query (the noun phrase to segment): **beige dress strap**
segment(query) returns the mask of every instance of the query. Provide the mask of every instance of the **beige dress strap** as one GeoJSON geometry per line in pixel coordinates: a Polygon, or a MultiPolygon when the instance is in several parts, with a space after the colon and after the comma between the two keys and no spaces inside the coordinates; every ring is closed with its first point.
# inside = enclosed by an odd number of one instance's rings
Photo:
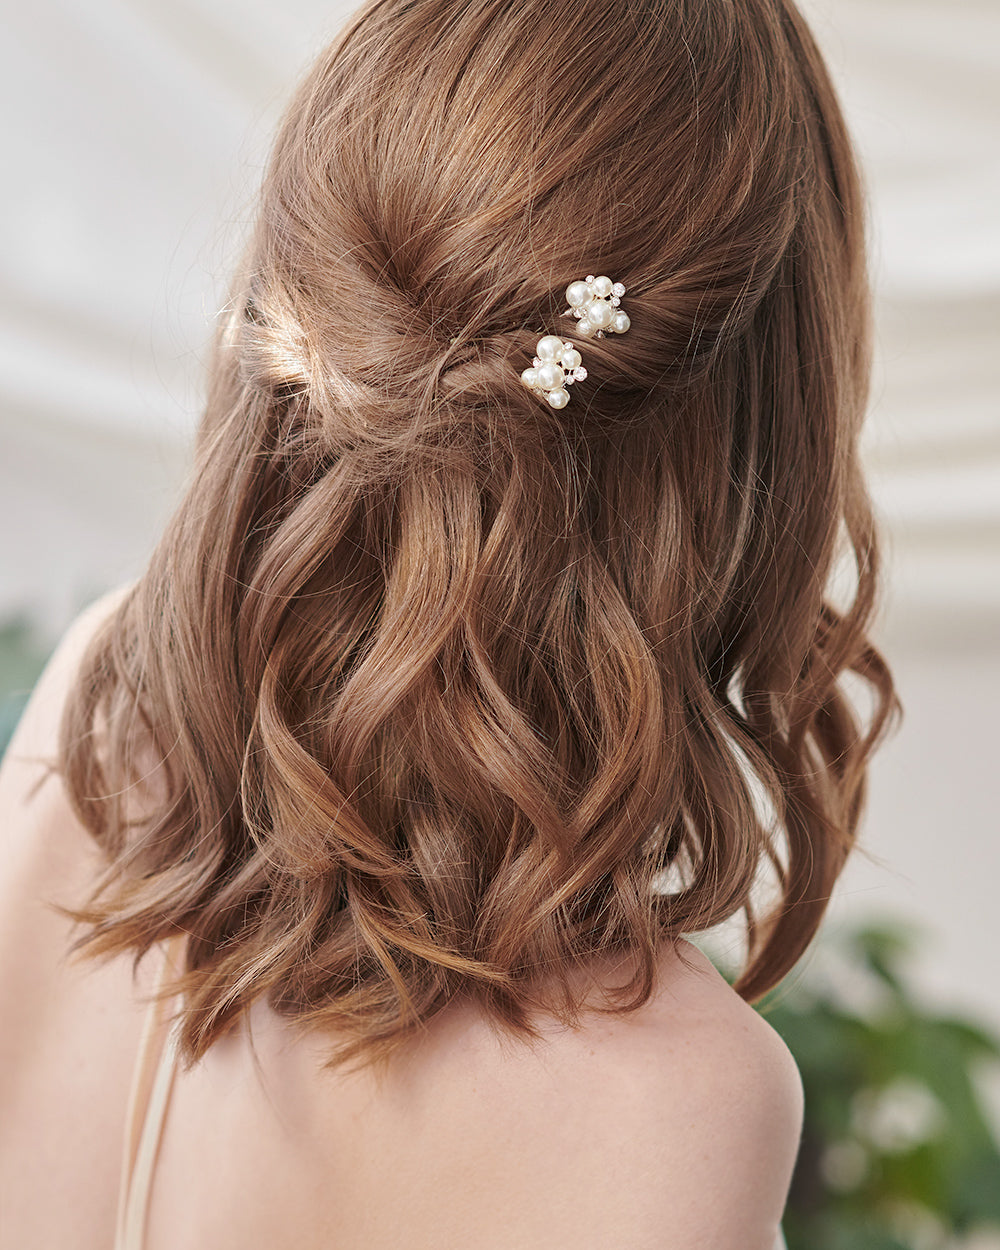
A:
{"type": "MultiPolygon", "coordinates": [[[[151,1182],[177,1061],[176,1030],[165,1018],[169,1002],[154,996],[147,1010],[134,1070],[128,1108],[116,1221],[115,1250],[142,1250],[151,1182]]],[[[168,941],[154,993],[158,996],[177,965],[180,944],[183,938],[168,941]]]]}

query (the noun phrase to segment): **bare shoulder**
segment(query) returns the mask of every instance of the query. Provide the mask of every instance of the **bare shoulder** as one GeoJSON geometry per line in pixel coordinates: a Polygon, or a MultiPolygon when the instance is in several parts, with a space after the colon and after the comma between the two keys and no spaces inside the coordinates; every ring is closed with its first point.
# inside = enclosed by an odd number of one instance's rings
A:
{"type": "Polygon", "coordinates": [[[494,1152],[484,1143],[482,1165],[501,1178],[506,1197],[505,1236],[513,1219],[521,1221],[516,1244],[534,1248],[629,1246],[629,1250],[772,1250],[785,1204],[801,1135],[804,1100],[798,1067],[782,1039],[754,1008],[741,999],[698,948],[684,941],[664,955],[658,992],[640,1011],[623,1016],[585,1015],[578,1030],[556,1030],[519,1059],[509,1049],[502,1063],[465,1046],[469,1091],[455,1077],[464,1061],[446,1045],[440,1053],[459,1103],[447,1110],[455,1125],[470,1117],[461,1134],[465,1159],[483,1121],[489,1122],[488,1142],[501,1143],[494,1152]]]}
{"type": "MultiPolygon", "coordinates": [[[[73,816],[58,775],[53,772],[61,718],[69,689],[90,641],[127,592],[127,585],[106,593],[82,611],[64,633],[36,683],[0,765],[0,835],[3,853],[0,862],[0,934],[25,922],[25,907],[36,916],[39,890],[73,886],[92,879],[97,863],[90,841],[73,816]]],[[[20,945],[14,933],[6,944],[13,948],[20,945]]]]}
{"type": "Polygon", "coordinates": [[[800,1073],[791,1052],[772,1025],[736,993],[698,947],[685,941],[664,955],[657,994],[633,1019],[603,1026],[609,1044],[602,1061],[609,1069],[605,1080],[617,1093],[617,1122],[609,1116],[617,1158],[631,1157],[629,1210],[634,1224],[629,1246],[685,1250],[709,1245],[718,1250],[771,1250],[785,1204],[802,1131],[804,1098],[800,1073]]]}
{"type": "Polygon", "coordinates": [[[101,626],[130,590],[130,584],[109,591],[92,602],[77,615],[62,635],[33,689],[4,758],[0,779],[0,794],[5,795],[26,779],[26,768],[37,767],[54,752],[61,713],[69,687],[88,645],[101,626]]]}
{"type": "Polygon", "coordinates": [[[141,1009],[129,960],[76,962],[67,958],[73,927],[54,905],[77,905],[84,900],[102,864],[96,847],[72,811],[59,775],[51,771],[65,698],[90,640],[129,588],[125,586],[101,597],[84,610],[65,632],[34,689],[0,767],[0,1020],[0,1176],[6,1229],[13,1245],[106,1244],[120,1151],[127,1086],[141,1023],[141,1009]]]}
{"type": "MultiPolygon", "coordinates": [[[[682,940],[663,949],[658,967],[658,983],[651,1000],[636,1012],[622,1015],[585,1014],[580,1030],[549,1034],[553,1049],[564,1061],[570,1051],[592,1056],[593,1062],[608,1067],[608,1080],[619,1070],[624,1080],[641,1071],[643,1091],[652,1097],[675,1098],[678,1087],[710,1096],[721,1117],[741,1108],[749,1112],[757,1100],[763,1113],[767,1108],[790,1119],[797,1136],[803,1109],[803,1090],[799,1070],[785,1042],[761,1014],[737,994],[704,953],[690,941],[682,940]]],[[[622,984],[627,977],[603,971],[597,979],[601,985],[622,984]]],[[[627,1108],[636,1112],[650,1102],[643,1098],[627,1108]]]]}
{"type": "Polygon", "coordinates": [[[756,1089],[767,1094],[769,1106],[790,1115],[796,1138],[801,1130],[804,1096],[800,1071],[787,1045],[761,1013],[739,996],[699,948],[683,940],[664,969],[663,983],[651,1013],[657,1027],[671,1033],[679,1026],[694,1044],[705,1066],[696,1069],[704,1079],[736,1080],[740,1071],[752,1072],[757,1081],[756,1089]]]}
{"type": "Polygon", "coordinates": [[[700,1174],[709,1191],[705,1196],[724,1220],[744,1216],[746,1223],[715,1229],[709,1243],[720,1250],[730,1244],[746,1247],[756,1244],[746,1233],[754,1218],[761,1220],[761,1245],[771,1247],[774,1229],[784,1207],[803,1127],[804,1093],[799,1067],[784,1040],[760,1013],[736,993],[698,947],[684,941],[681,951],[686,965],[676,978],[666,975],[664,991],[655,1004],[653,1033],[660,1031],[678,1060],[675,1071],[661,1070],[656,1095],[667,1109],[681,1102],[690,1109],[688,1146],[702,1150],[706,1159],[715,1154],[719,1171],[700,1174]],[[725,1187],[718,1188],[717,1177],[728,1171],[725,1187]]]}
{"type": "Polygon", "coordinates": [[[635,1202],[640,1219],[635,1245],[664,1246],[668,1243],[657,1230],[670,1226],[669,1244],[679,1250],[709,1245],[715,1250],[771,1250],[786,1201],[802,1129],[804,1102],[801,1078],[792,1054],[772,1026],[736,993],[698,947],[683,941],[662,968],[662,986],[650,1010],[650,1025],[634,1057],[626,1046],[623,1063],[637,1062],[642,1071],[654,1070],[645,1105],[637,1099],[630,1105],[631,1129],[659,1183],[643,1187],[635,1202]]]}
{"type": "Polygon", "coordinates": [[[61,717],[69,689],[90,641],[128,591],[127,585],[106,593],[82,611],[64,633],[36,683],[0,765],[0,813],[2,820],[3,853],[0,894],[21,891],[29,885],[26,876],[51,866],[53,840],[59,841],[59,858],[63,863],[80,857],[72,851],[86,850],[86,839],[75,822],[48,819],[54,808],[68,816],[70,810],[61,790],[60,778],[50,770],[55,758],[61,717]]]}

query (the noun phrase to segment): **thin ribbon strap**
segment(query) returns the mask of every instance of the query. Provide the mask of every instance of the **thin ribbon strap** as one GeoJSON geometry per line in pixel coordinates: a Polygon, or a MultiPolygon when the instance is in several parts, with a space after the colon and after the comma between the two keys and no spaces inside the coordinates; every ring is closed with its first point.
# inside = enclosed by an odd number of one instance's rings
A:
{"type": "Polygon", "coordinates": [[[127,1115],[127,1147],[124,1151],[117,1209],[115,1250],[141,1250],[144,1237],[149,1192],[176,1064],[176,1031],[172,1025],[167,1028],[159,1055],[157,1055],[157,1036],[163,1032],[164,1001],[158,997],[174,968],[179,945],[183,938],[168,941],[152,1003],[147,1010],[134,1073],[127,1115]]]}

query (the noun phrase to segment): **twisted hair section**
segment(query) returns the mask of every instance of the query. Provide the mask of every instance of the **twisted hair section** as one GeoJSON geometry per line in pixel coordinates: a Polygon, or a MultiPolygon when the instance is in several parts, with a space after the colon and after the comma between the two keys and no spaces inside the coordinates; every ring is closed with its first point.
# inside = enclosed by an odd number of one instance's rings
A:
{"type": "Polygon", "coordinates": [[[59,761],[78,815],[108,856],[108,869],[79,915],[85,952],[143,951],[171,933],[187,932],[183,1049],[195,1060],[258,998],[331,1038],[332,1063],[383,1063],[440,1007],[469,996],[500,1026],[531,1038],[540,1011],[578,1020],[572,973],[597,955],[634,954],[636,971],[607,1009],[633,1011],[653,993],[661,946],[744,913],[749,946],[737,990],[752,1002],[783,977],[811,942],[860,827],[869,758],[901,709],[887,664],[868,636],[880,601],[880,547],[857,448],[867,391],[869,334],[862,191],[835,94],[806,27],[786,0],[622,0],[552,0],[541,23],[533,6],[501,0],[378,0],[359,11],[300,84],[276,140],[256,219],[214,346],[207,403],[186,491],[145,572],[92,642],[64,716],[59,761]],[[586,272],[620,275],[629,287],[630,334],[590,341],[571,407],[557,412],[519,381],[540,332],[558,330],[566,285],[586,272]],[[854,572],[846,602],[833,602],[831,576],[846,560],[854,572]],[[754,886],[767,869],[776,888],[765,910],[754,886]],[[548,72],[558,29],[561,70],[548,72]]]}

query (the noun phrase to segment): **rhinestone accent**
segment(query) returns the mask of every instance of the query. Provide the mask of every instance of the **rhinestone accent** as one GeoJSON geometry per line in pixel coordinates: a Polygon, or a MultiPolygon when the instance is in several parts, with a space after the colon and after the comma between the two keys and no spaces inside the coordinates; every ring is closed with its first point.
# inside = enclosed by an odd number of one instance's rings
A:
{"type": "Polygon", "coordinates": [[[586,368],[579,366],[572,371],[573,380],[584,380],[587,376],[587,372],[586,368]]]}
{"type": "Polygon", "coordinates": [[[612,289],[613,295],[619,298],[625,294],[626,288],[622,283],[618,282],[614,284],[612,289]]]}
{"type": "Polygon", "coordinates": [[[612,305],[617,307],[621,301],[619,296],[613,295],[610,300],[610,302],[612,305]]]}

